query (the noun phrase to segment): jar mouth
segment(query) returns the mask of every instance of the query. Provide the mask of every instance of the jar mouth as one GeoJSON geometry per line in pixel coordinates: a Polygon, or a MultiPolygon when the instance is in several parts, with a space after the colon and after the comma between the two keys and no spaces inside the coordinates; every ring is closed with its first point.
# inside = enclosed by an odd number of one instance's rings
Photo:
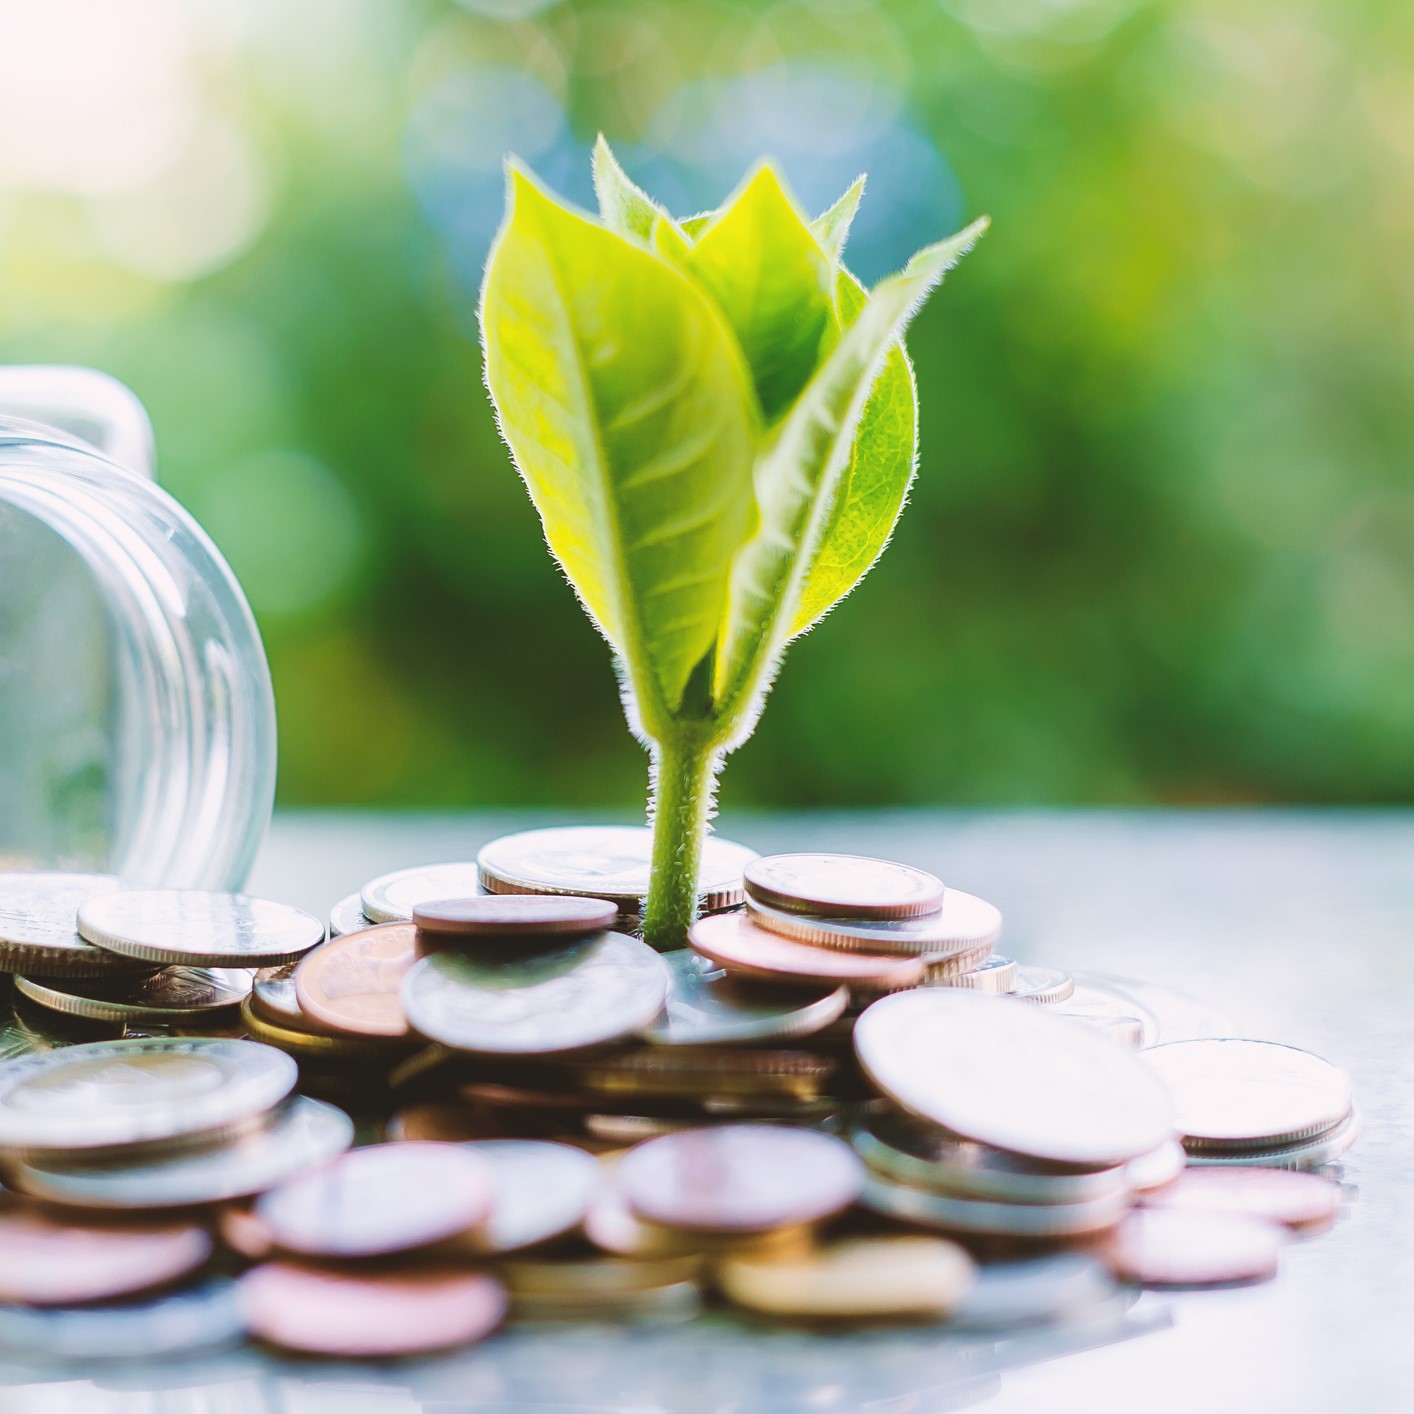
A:
{"type": "MultiPolygon", "coordinates": [[[[249,605],[228,565],[195,520],[161,488],[63,432],[17,419],[0,418],[0,500],[53,534],[77,560],[101,610],[106,680],[94,693],[107,764],[102,813],[84,861],[135,881],[185,887],[238,888],[244,883],[269,823],[275,781],[275,715],[267,660],[249,605]]],[[[45,679],[9,659],[5,635],[19,631],[0,622],[0,694],[23,694],[45,679]]],[[[63,662],[63,614],[29,634],[18,650],[63,662]]],[[[56,837],[37,827],[32,852],[22,838],[3,851],[41,863],[73,864],[73,857],[54,858],[56,837]]],[[[46,799],[42,772],[33,807],[40,814],[64,809],[62,799],[46,799]]],[[[72,671],[103,675],[102,668],[80,655],[76,646],[72,671]]],[[[26,573],[25,556],[6,556],[0,572],[26,573]]],[[[0,765],[25,742],[0,738],[0,765]]],[[[45,603],[49,587],[30,585],[30,598],[45,603]]],[[[34,564],[58,563],[57,557],[39,551],[34,564]]],[[[44,703],[26,705],[32,722],[44,703]]]]}

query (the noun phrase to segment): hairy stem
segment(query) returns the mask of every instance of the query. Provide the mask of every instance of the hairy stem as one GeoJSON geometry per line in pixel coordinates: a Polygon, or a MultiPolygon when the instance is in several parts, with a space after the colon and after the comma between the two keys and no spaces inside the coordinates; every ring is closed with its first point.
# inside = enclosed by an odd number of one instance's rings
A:
{"type": "Polygon", "coordinates": [[[662,952],[686,946],[686,932],[696,915],[698,896],[697,884],[704,836],[712,810],[718,752],[707,734],[681,730],[655,745],[653,753],[653,841],[650,884],[645,906],[644,935],[647,943],[662,952]]]}

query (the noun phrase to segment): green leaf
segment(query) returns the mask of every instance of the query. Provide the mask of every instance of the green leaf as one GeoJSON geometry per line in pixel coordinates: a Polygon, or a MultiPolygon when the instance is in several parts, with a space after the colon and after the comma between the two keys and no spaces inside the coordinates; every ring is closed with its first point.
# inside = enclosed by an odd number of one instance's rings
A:
{"type": "Polygon", "coordinates": [[[480,311],[488,384],[504,434],[543,522],[546,538],[589,612],[624,661],[644,722],[651,729],[676,707],[694,670],[712,649],[722,622],[731,560],[750,530],[752,465],[758,437],[749,378],[734,340],[713,300],[651,251],[558,204],[521,169],[510,168],[508,211],[489,258],[480,311]]]}
{"type": "Polygon", "coordinates": [[[596,140],[592,161],[593,181],[603,223],[612,231],[647,242],[651,240],[655,222],[661,217],[671,222],[671,217],[630,179],[614,155],[602,132],[596,140]]]}
{"type": "Polygon", "coordinates": [[[879,370],[920,303],[986,227],[982,220],[952,238],[920,251],[902,272],[877,285],[758,459],[755,481],[760,524],[733,564],[727,617],[717,658],[714,695],[724,716],[741,713],[746,719],[791,633],[807,575],[833,511],[857,429],[879,370]]]}
{"type": "Polygon", "coordinates": [[[862,174],[834,204],[811,223],[811,228],[821,246],[832,261],[838,262],[842,255],[852,223],[864,191],[866,179],[862,174]]]}
{"type": "MultiPolygon", "coordinates": [[[[917,427],[917,399],[912,367],[901,342],[895,341],[888,351],[861,418],[833,506],[810,567],[791,628],[792,638],[806,631],[856,586],[884,551],[905,503],[916,471],[917,427]]],[[[841,267],[838,278],[837,301],[842,327],[850,326],[863,308],[868,295],[854,276],[841,267]]]]}
{"type": "Polygon", "coordinates": [[[699,233],[683,261],[686,270],[717,299],[747,358],[766,423],[774,422],[793,403],[819,363],[822,340],[833,320],[833,268],[775,171],[768,165],[758,168],[725,207],[699,233]]]}

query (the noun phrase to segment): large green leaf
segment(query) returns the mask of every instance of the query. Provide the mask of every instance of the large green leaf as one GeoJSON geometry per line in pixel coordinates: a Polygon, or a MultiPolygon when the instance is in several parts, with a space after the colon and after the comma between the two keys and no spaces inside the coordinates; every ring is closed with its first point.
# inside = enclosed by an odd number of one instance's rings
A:
{"type": "Polygon", "coordinates": [[[511,168],[507,215],[493,247],[482,288],[481,317],[487,380],[503,432],[541,517],[547,541],[591,614],[626,665],[647,726],[677,706],[692,672],[712,649],[723,619],[730,562],[750,530],[752,465],[758,433],[748,372],[716,304],[669,262],[555,202],[523,170],[511,168]]]}
{"type": "MultiPolygon", "coordinates": [[[[895,341],[888,351],[861,418],[830,514],[809,568],[791,628],[792,637],[807,630],[854,588],[883,553],[905,503],[916,469],[917,425],[916,387],[911,364],[900,341],[895,341]]],[[[841,267],[838,278],[837,303],[843,328],[853,323],[865,305],[866,293],[855,277],[841,267]]]]}
{"type": "Polygon", "coordinates": [[[733,565],[727,615],[716,663],[713,694],[727,716],[747,711],[793,629],[804,583],[833,511],[857,429],[879,370],[919,304],[986,226],[980,221],[948,240],[922,250],[901,273],[879,283],[786,417],[758,461],[754,479],[760,523],[733,565]]]}
{"type": "Polygon", "coordinates": [[[772,168],[766,164],[755,171],[735,195],[698,234],[682,258],[685,269],[717,299],[744,352],[767,424],[776,420],[793,403],[819,364],[822,341],[834,318],[832,264],[772,168]]]}

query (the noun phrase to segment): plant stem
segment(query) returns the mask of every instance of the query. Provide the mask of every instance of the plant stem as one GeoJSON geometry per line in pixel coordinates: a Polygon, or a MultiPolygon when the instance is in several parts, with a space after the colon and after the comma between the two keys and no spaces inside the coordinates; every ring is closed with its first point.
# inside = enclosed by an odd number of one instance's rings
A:
{"type": "Polygon", "coordinates": [[[659,952],[685,947],[687,930],[696,915],[698,896],[697,884],[706,825],[711,815],[718,758],[717,750],[707,735],[681,730],[655,746],[652,765],[653,803],[653,840],[650,883],[644,911],[644,937],[659,952]]]}

